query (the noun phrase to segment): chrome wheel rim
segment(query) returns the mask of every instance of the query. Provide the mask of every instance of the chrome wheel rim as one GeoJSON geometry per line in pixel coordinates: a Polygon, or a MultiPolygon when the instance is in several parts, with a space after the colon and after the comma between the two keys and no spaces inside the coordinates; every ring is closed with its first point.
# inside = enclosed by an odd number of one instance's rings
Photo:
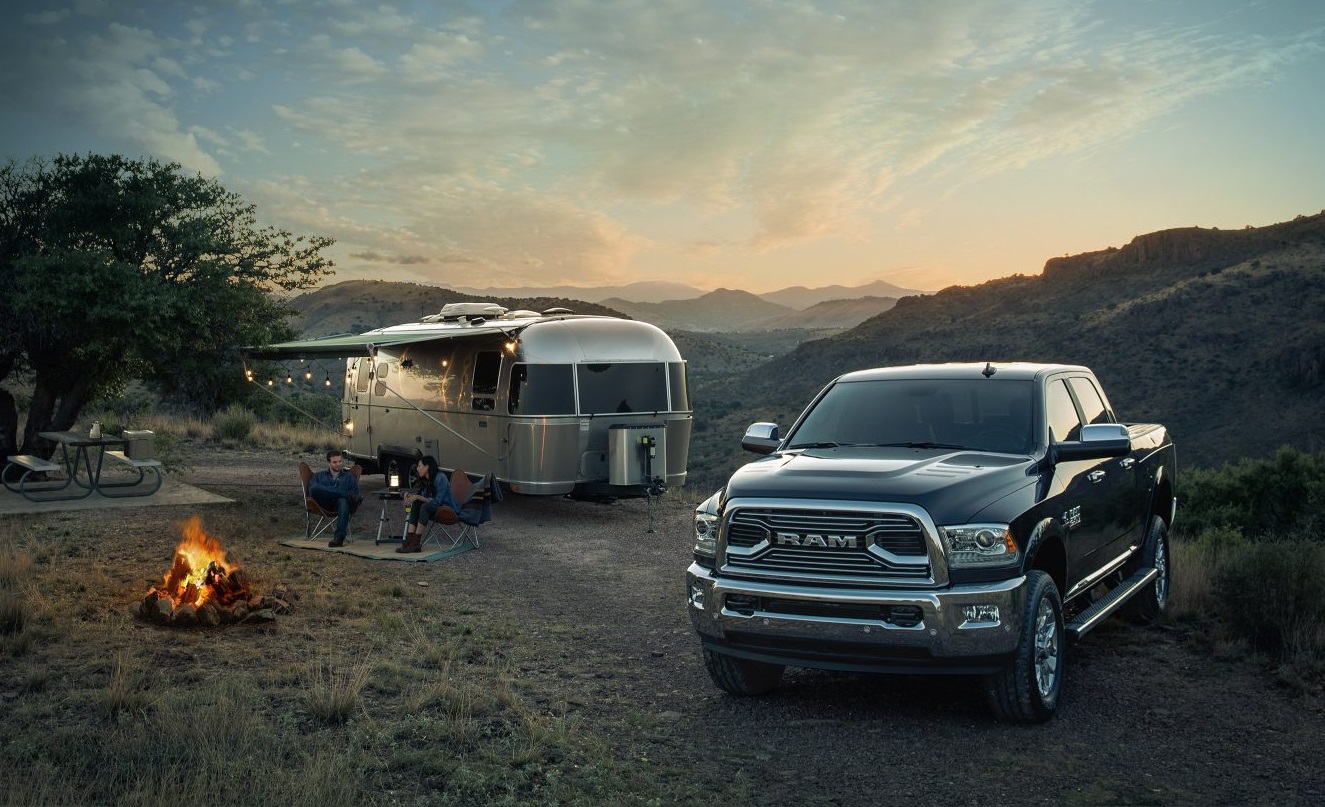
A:
{"type": "Polygon", "coordinates": [[[1053,695],[1059,673],[1060,659],[1060,638],[1055,610],[1052,602],[1047,597],[1041,599],[1037,607],[1034,641],[1034,667],[1037,690],[1042,700],[1047,700],[1053,695]]]}

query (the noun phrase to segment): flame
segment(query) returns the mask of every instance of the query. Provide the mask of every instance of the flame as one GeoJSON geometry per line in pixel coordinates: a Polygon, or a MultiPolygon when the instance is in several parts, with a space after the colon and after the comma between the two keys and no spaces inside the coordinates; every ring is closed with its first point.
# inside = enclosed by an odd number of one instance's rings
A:
{"type": "Polygon", "coordinates": [[[233,572],[238,570],[239,566],[230,564],[219,542],[203,530],[200,517],[195,515],[182,525],[183,538],[177,546],[172,567],[164,577],[162,585],[152,590],[170,599],[174,606],[186,605],[200,606],[209,601],[233,599],[232,595],[242,593],[235,591],[233,572]]]}

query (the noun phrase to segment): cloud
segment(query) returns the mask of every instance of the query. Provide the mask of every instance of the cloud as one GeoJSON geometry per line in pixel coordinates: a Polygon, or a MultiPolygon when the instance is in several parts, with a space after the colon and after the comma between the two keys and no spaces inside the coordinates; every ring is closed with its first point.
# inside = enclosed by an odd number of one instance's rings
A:
{"type": "Polygon", "coordinates": [[[74,37],[31,40],[11,31],[0,44],[8,54],[0,65],[0,71],[10,67],[11,60],[21,61],[28,80],[14,93],[20,106],[53,113],[107,134],[121,149],[179,162],[187,168],[211,175],[220,174],[220,164],[200,147],[193,134],[185,130],[172,107],[176,93],[166,76],[178,76],[178,63],[162,56],[170,44],[147,30],[114,23],[74,37]]]}
{"type": "Polygon", "coordinates": [[[334,235],[346,264],[408,266],[422,276],[479,273],[488,286],[536,268],[552,282],[608,280],[648,248],[679,256],[751,256],[818,242],[859,242],[914,224],[972,182],[1062,155],[1086,155],[1123,144],[1197,99],[1271,80],[1288,66],[1318,52],[1319,30],[1277,38],[1221,30],[1216,19],[1176,24],[1087,0],[956,0],[922,4],[900,0],[561,2],[514,0],[508,4],[317,5],[236,2],[223,10],[193,6],[184,21],[158,11],[128,12],[101,3],[95,17],[35,11],[0,36],[0,69],[34,78],[0,90],[27,111],[58,116],[109,141],[215,175],[225,166],[265,212],[294,228],[334,235]]]}

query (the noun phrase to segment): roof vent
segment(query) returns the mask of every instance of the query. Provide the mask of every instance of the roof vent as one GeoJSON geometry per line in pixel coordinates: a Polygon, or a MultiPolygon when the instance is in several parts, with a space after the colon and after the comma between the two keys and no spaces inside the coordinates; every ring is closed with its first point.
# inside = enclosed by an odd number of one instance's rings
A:
{"type": "Polygon", "coordinates": [[[506,313],[507,309],[494,303],[471,302],[445,304],[438,314],[424,317],[422,322],[432,322],[473,318],[497,318],[506,313]]]}

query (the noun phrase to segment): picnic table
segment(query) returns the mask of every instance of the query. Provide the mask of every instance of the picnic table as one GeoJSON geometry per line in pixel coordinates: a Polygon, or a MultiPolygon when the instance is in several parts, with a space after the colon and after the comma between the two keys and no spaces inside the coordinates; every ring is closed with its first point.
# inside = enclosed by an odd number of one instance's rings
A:
{"type": "Polygon", "coordinates": [[[10,456],[0,479],[7,489],[18,492],[30,501],[54,501],[86,498],[94,492],[106,497],[149,496],[161,487],[162,479],[160,461],[129,458],[122,449],[129,443],[124,436],[104,435],[93,438],[86,433],[67,431],[39,432],[39,437],[60,444],[60,462],[27,455],[10,456]],[[101,477],[106,458],[124,465],[134,472],[129,478],[108,482],[101,477]],[[50,473],[64,471],[64,480],[34,478],[35,474],[50,473]],[[11,479],[17,469],[24,471],[17,479],[11,479]]]}

